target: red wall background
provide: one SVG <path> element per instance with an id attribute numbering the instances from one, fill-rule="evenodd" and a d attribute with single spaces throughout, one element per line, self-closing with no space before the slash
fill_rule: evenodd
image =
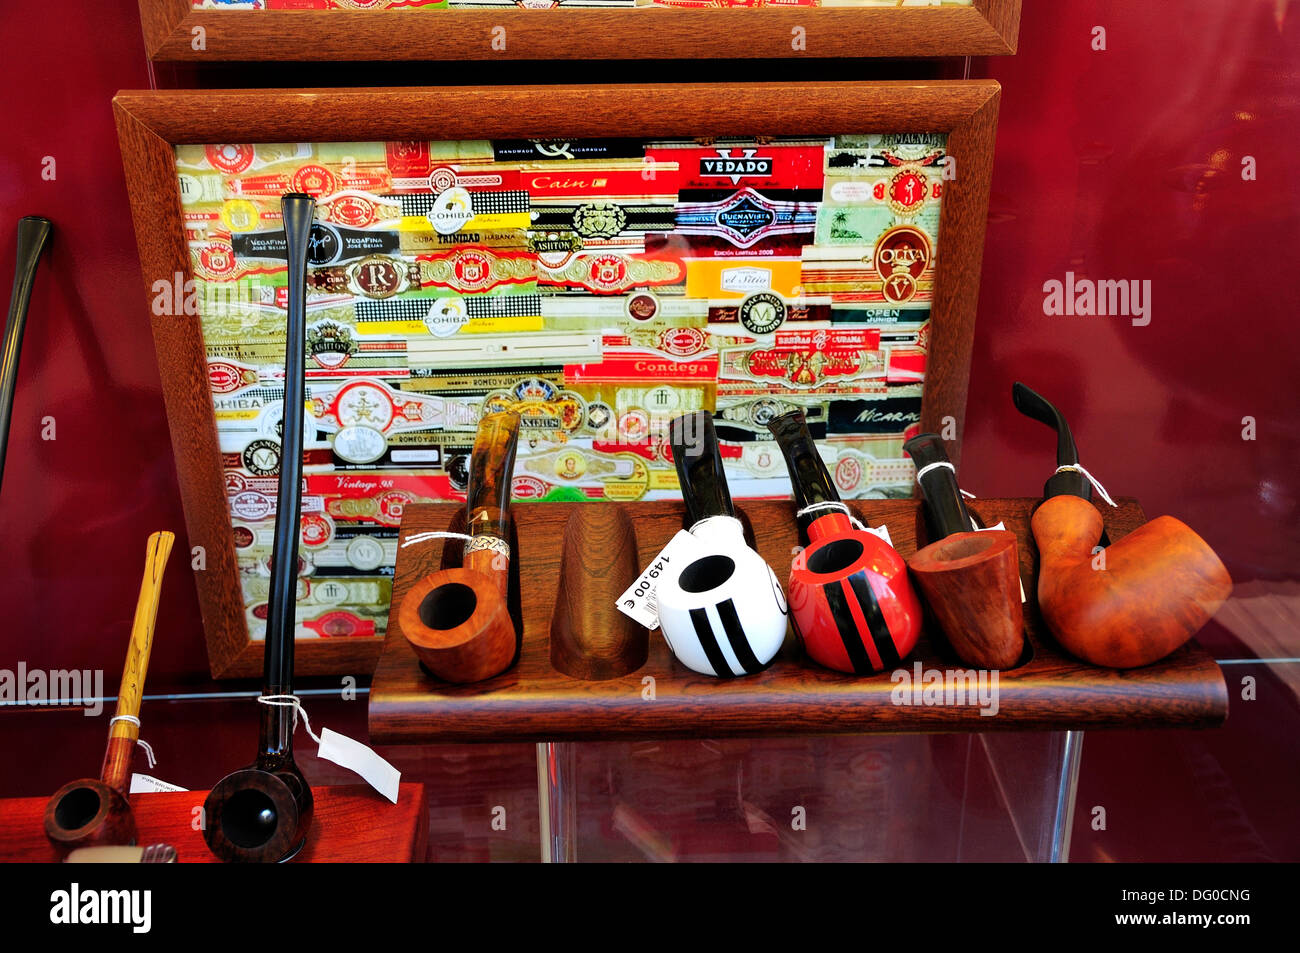
<path id="1" fill-rule="evenodd" d="M 1294 167 L 1300 136 L 1300 4 L 1286 0 L 1191 0 L 1181 3 L 1026 0 L 1017 57 L 971 61 L 971 75 L 1000 79 L 1003 95 L 962 468 L 962 485 L 985 496 L 1036 496 L 1051 468 L 1053 443 L 1047 430 L 1013 411 L 1009 387 L 1018 378 L 1049 395 L 1070 419 L 1086 465 L 1115 493 L 1138 496 L 1150 515 L 1172 513 L 1194 526 L 1224 558 L 1239 587 L 1229 624 L 1211 624 L 1201 639 L 1223 660 L 1300 656 L 1300 505 L 1300 351 L 1294 271 L 1300 246 L 1300 189 Z M 188 550 L 109 100 L 116 90 L 150 86 L 135 0 L 90 0 L 61 4 L 9 0 L 0 11 L 0 43 L 11 83 L 0 109 L 0 259 L 7 280 L 16 218 L 37 212 L 54 220 L 57 234 L 37 281 L 22 356 L 0 507 L 0 591 L 5 609 L 0 666 L 103 668 L 114 680 L 135 603 L 145 537 L 167 527 L 180 536 L 164 592 L 150 676 L 150 692 L 211 690 L 194 587 L 182 562 Z M 1240 856 L 1259 841 L 1272 856 L 1300 858 L 1296 818 L 1299 663 L 1229 665 L 1230 691 L 1246 673 L 1259 679 L 1257 702 L 1234 701 L 1230 723 L 1218 732 L 1089 735 L 1079 807 L 1106 798 L 1132 805 L 1129 840 L 1100 838 L 1083 822 L 1076 831 L 1076 858 Z M 350 85 L 438 81 L 437 69 L 327 65 L 303 73 L 294 67 L 157 68 L 160 85 Z M 1050 317 L 1043 315 L 1043 283 L 1071 272 L 1095 278 L 1151 280 L 1153 320 L 1144 328 L 1115 317 Z M 820 64 L 807 67 L 817 77 L 951 74 L 953 64 Z M 1199 848 L 1184 841 L 1187 826 L 1235 825 L 1241 817 L 1258 838 L 1206 837 Z M 697 64 L 681 68 L 714 79 L 754 75 L 753 69 Z M 603 78 L 645 79 L 645 66 L 600 67 Z M 1257 439 L 1242 440 L 1246 416 L 1256 419 Z M 56 440 L 40 438 L 45 417 L 54 417 Z M 17 780 L 0 793 L 42 793 Z M 1241 177 L 1245 156 L 1255 158 L 1256 180 Z M 1105 50 L 1094 50 L 1095 27 L 1105 30 Z M 41 177 L 50 156 L 56 176 Z"/>

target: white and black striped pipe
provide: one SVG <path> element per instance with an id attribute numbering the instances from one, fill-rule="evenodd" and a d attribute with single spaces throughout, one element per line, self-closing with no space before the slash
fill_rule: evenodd
<path id="1" fill-rule="evenodd" d="M 746 544 L 742 525 L 734 515 L 710 418 L 708 414 L 694 414 L 672 421 L 669 434 L 693 532 L 704 553 L 660 580 L 656 592 L 661 630 L 672 653 L 687 667 L 702 674 L 726 678 L 755 674 L 767 667 L 779 652 L 787 631 L 788 607 L 778 578 L 761 556 Z"/>

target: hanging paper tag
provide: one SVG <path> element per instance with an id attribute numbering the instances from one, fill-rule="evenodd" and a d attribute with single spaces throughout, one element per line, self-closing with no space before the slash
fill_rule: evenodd
<path id="1" fill-rule="evenodd" d="M 359 775 L 377 791 L 393 803 L 397 803 L 401 772 L 367 746 L 327 728 L 321 729 L 318 757 L 331 761 L 353 771 Z"/>
<path id="2" fill-rule="evenodd" d="M 866 532 L 876 535 L 892 547 L 893 545 L 887 526 L 883 524 L 881 526 L 873 528 L 867 527 Z"/>
<path id="3" fill-rule="evenodd" d="M 704 553 L 704 548 L 697 538 L 687 531 L 681 529 L 650 563 L 637 579 L 617 600 L 616 608 L 650 630 L 657 629 L 659 625 L 658 606 L 656 592 L 658 582 L 665 574 L 689 563 Z"/>
<path id="4" fill-rule="evenodd" d="M 179 792 L 187 791 L 188 789 L 139 773 L 133 773 L 131 779 L 129 793 L 133 794 L 138 793 Z"/>
<path id="5" fill-rule="evenodd" d="M 973 527 L 977 531 L 990 531 L 1005 530 L 1005 523 L 1001 521 L 997 524 L 990 527 Z M 1022 604 L 1026 602 L 1027 600 L 1023 584 L 1023 580 L 1018 579 L 1020 590 L 1020 595 Z"/>

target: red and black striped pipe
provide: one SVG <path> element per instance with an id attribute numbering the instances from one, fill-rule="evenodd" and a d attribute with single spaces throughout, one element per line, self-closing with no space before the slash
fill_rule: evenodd
<path id="1" fill-rule="evenodd" d="M 842 672 L 864 675 L 892 668 L 912 651 L 921 631 L 922 611 L 902 556 L 880 537 L 855 527 L 846 509 L 832 505 L 841 503 L 800 410 L 775 417 L 768 426 L 782 450 L 789 470 L 804 547 L 793 558 L 788 592 L 791 617 L 807 655 L 823 666 Z"/>

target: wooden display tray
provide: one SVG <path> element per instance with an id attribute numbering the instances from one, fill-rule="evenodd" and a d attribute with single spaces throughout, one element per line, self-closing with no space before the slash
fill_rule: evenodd
<path id="1" fill-rule="evenodd" d="M 549 659 L 549 623 L 556 600 L 564 526 L 575 505 L 627 506 L 636 528 L 640 564 L 645 567 L 682 525 L 684 510 L 679 502 L 623 504 L 522 503 L 513 507 L 523 591 L 524 642 L 518 665 L 493 679 L 470 685 L 450 685 L 427 673 L 402 635 L 394 613 L 370 693 L 369 734 L 374 744 L 486 741 L 543 741 L 916 731 L 920 732 L 1182 727 L 1215 727 L 1227 717 L 1227 688 L 1217 663 L 1193 641 L 1155 665 L 1122 671 L 1095 668 L 1065 655 L 1047 632 L 1034 600 L 1038 556 L 1027 532 L 1033 499 L 970 500 L 971 513 L 986 526 L 1002 522 L 1018 537 L 1021 574 L 1028 599 L 1024 615 L 1033 659 L 999 675 L 997 715 L 983 716 L 978 706 L 895 704 L 890 671 L 860 678 L 823 669 L 803 657 L 791 633 L 772 667 L 756 675 L 723 681 L 689 671 L 672 657 L 660 633 L 652 632 L 648 662 L 630 675 L 605 681 L 585 681 L 556 672 Z M 736 505 L 762 555 L 785 582 L 793 548 L 799 543 L 791 502 L 755 501 Z M 896 548 L 907 557 L 925 535 L 919 500 L 866 500 L 851 507 L 869 526 L 887 525 Z M 443 539 L 399 549 L 392 604 L 396 606 L 417 579 L 441 567 Z M 402 522 L 400 541 L 422 532 L 445 530 L 462 507 L 455 504 L 410 505 Z M 941 639 L 928 630 L 899 669 L 966 669 Z M 1147 520 L 1135 499 L 1121 499 L 1119 509 L 1101 506 L 1110 540 L 1115 542 Z M 654 677 L 654 700 L 643 698 L 646 676 Z"/>
<path id="2" fill-rule="evenodd" d="M 298 863 L 421 862 L 425 857 L 428 823 L 427 797 L 423 783 L 401 783 L 397 804 L 393 804 L 364 784 L 313 788 L 314 815 L 305 846 L 292 861 Z M 218 863 L 218 859 L 207 849 L 201 831 L 193 829 L 194 809 L 204 804 L 208 791 L 134 793 L 130 799 L 138 831 L 137 844 L 169 843 L 177 849 L 179 863 Z M 0 862 L 55 862 L 57 858 L 44 833 L 44 818 L 48 797 L 12 799 L 0 802 Z"/>

